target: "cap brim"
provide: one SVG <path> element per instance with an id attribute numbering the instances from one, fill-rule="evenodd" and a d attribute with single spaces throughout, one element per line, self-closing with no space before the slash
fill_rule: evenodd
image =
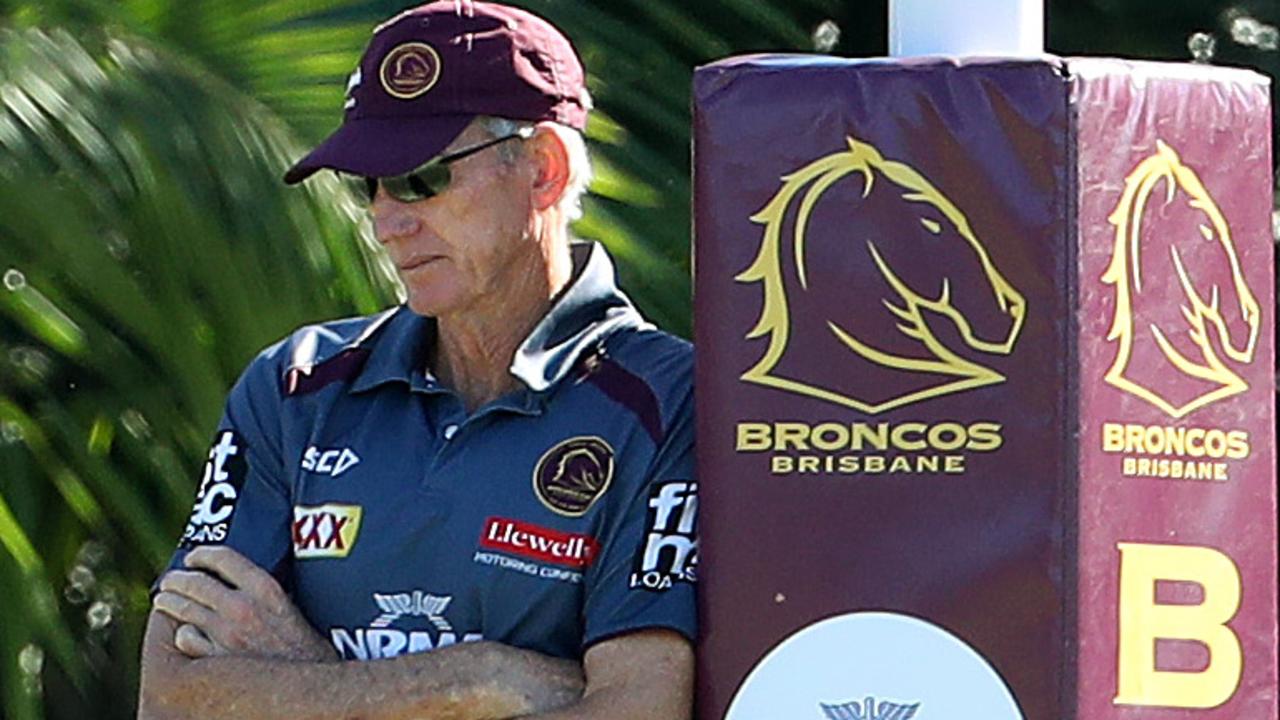
<path id="1" fill-rule="evenodd" d="M 321 169 L 330 169 L 371 177 L 384 177 L 407 173 L 443 151 L 474 119 L 474 115 L 442 115 L 429 118 L 415 117 L 370 117 L 349 119 L 336 131 L 286 172 L 284 182 L 295 185 Z"/>

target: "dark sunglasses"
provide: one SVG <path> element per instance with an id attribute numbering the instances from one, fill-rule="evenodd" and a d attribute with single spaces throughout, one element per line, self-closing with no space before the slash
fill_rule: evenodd
<path id="1" fill-rule="evenodd" d="M 524 128 L 511 134 L 492 139 L 452 153 L 435 157 L 414 170 L 402 175 L 377 178 L 343 173 L 338 174 L 355 198 L 365 205 L 371 205 L 380 185 L 392 198 L 405 203 L 421 201 L 442 193 L 452 180 L 450 164 L 512 139 L 526 139 L 532 135 L 533 128 Z"/>

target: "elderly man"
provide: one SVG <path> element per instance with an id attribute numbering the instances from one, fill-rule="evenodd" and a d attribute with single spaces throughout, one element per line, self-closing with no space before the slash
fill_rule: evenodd
<path id="1" fill-rule="evenodd" d="M 411 9 L 379 27 L 350 81 L 342 127 L 287 173 L 293 183 L 324 167 L 339 172 L 369 204 L 375 230 L 407 290 L 406 304 L 380 314 L 303 328 L 257 357 L 231 392 L 180 548 L 159 584 L 144 644 L 140 716 L 151 718 L 687 718 L 691 702 L 696 493 L 692 470 L 691 347 L 647 324 L 616 286 L 610 258 L 599 245 L 570 243 L 567 228 L 590 173 L 581 131 L 590 105 L 579 60 L 567 40 L 547 22 L 517 8 L 451 0 Z"/>

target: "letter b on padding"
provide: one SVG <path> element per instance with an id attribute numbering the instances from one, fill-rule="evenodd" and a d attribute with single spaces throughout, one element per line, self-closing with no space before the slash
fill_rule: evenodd
<path id="1" fill-rule="evenodd" d="M 1226 625 L 1240 608 L 1241 578 L 1234 561 L 1218 550 L 1196 546 L 1120 543 L 1118 689 L 1114 704 L 1204 709 L 1221 706 L 1234 695 L 1241 679 L 1243 654 L 1238 636 Z M 1201 643 L 1209 652 L 1208 666 L 1197 672 L 1156 670 L 1156 640 L 1187 640 Z M 1196 583 L 1203 589 L 1202 602 L 1194 605 L 1156 603 L 1156 581 Z"/>

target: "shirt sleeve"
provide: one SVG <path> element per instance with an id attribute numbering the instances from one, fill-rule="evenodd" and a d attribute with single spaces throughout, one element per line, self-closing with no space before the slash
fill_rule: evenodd
<path id="1" fill-rule="evenodd" d="M 288 480 L 283 463 L 280 412 L 280 384 L 272 357 L 279 346 L 265 351 L 251 364 L 230 392 L 223 414 L 212 440 L 199 480 L 194 503 L 177 548 L 166 569 L 182 568 L 183 558 L 191 549 L 204 545 L 224 545 L 232 548 L 272 574 L 288 590 L 288 564 L 291 559 L 292 506 Z"/>
<path id="2" fill-rule="evenodd" d="M 625 509 L 611 536 L 602 545 L 600 554 L 587 573 L 584 606 L 584 649 L 595 643 L 631 631 L 649 628 L 669 628 L 694 641 L 696 634 L 695 588 L 698 557 L 696 526 L 698 486 L 694 475 L 693 407 L 691 390 L 684 399 L 646 474 L 626 502 Z"/>

